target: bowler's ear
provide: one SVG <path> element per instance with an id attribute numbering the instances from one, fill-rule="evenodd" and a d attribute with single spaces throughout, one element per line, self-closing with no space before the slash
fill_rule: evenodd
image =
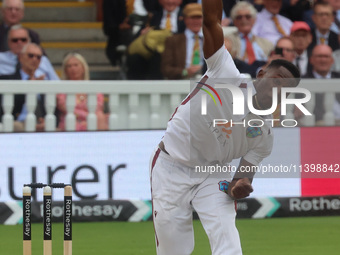
<path id="1" fill-rule="evenodd" d="M 263 69 L 260 69 L 260 70 L 257 75 L 256 78 L 262 78 L 264 76 L 265 72 Z"/>

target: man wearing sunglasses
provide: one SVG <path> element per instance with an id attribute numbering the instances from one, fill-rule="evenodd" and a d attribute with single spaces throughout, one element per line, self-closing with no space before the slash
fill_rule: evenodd
<path id="1" fill-rule="evenodd" d="M 26 44 L 30 42 L 28 30 L 24 28 L 20 25 L 16 25 L 11 27 L 8 36 L 8 44 L 11 50 L 4 52 L 0 52 L 0 75 L 9 75 L 18 72 L 19 67 L 18 57 L 23 48 Z M 47 80 L 59 80 L 59 78 L 50 62 L 47 57 L 43 55 L 39 66 L 36 71 L 36 77 L 44 75 Z"/>
<path id="2" fill-rule="evenodd" d="M 231 46 L 231 54 L 234 58 L 235 63 L 240 72 L 245 73 L 249 73 L 252 77 L 256 77 L 256 71 L 262 66 L 266 64 L 269 55 L 274 46 L 269 40 L 256 36 L 252 33 L 252 29 L 256 20 L 257 12 L 253 5 L 249 3 L 244 1 L 239 1 L 231 10 L 231 17 L 236 28 L 237 26 L 237 31 L 225 37 L 230 42 Z"/>
<path id="3" fill-rule="evenodd" d="M 42 80 L 46 79 L 44 75 L 37 76 L 37 70 L 40 64 L 43 54 L 42 49 L 37 44 L 33 43 L 28 43 L 24 45 L 18 57 L 19 58 L 20 68 L 13 74 L 0 76 L 0 79 L 7 80 Z M 21 94 L 16 94 L 15 99 L 13 113 L 15 120 L 14 127 L 14 131 L 24 131 L 25 122 L 28 111 L 25 102 L 25 95 Z M 36 131 L 44 131 L 44 117 L 46 113 L 44 106 L 44 97 L 41 95 L 37 95 L 37 106 L 35 112 L 37 119 Z M 0 116 L 2 115 L 1 108 L 0 110 Z M 0 102 L 1 104 L 1 97 Z"/>
<path id="4" fill-rule="evenodd" d="M 11 27 L 15 25 L 20 24 L 24 16 L 24 4 L 23 0 L 3 0 L 2 3 L 1 13 L 3 22 L 0 23 L 0 52 L 8 51 L 9 47 L 7 37 L 8 39 L 8 33 Z M 28 29 L 29 37 L 31 41 L 39 45 L 40 41 L 39 36 L 35 31 Z"/>

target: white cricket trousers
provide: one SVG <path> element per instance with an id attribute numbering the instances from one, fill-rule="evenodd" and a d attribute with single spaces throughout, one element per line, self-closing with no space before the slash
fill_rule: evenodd
<path id="1" fill-rule="evenodd" d="M 151 158 L 150 165 L 150 175 L 153 209 L 153 217 L 155 232 L 157 255 L 187 255 L 191 254 L 194 248 L 194 237 L 192 219 L 193 208 L 197 212 L 209 239 L 212 255 L 241 255 L 242 253 L 239 235 L 235 225 L 236 210 L 234 201 L 224 192 L 219 190 L 219 182 L 224 180 L 231 181 L 221 176 L 203 174 L 201 177 L 192 177 L 192 172 L 196 170 L 188 167 L 174 160 L 170 156 L 159 149 L 157 149 Z"/>

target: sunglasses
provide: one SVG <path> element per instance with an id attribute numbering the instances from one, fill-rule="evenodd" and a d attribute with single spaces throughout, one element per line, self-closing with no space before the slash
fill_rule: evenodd
<path id="1" fill-rule="evenodd" d="M 13 38 L 12 37 L 11 42 L 16 43 L 19 41 L 23 42 L 27 42 L 29 40 L 26 38 Z"/>
<path id="2" fill-rule="evenodd" d="M 238 15 L 234 18 L 237 20 L 242 20 L 244 17 L 246 20 L 250 20 L 252 17 L 252 15 L 248 14 L 244 15 Z"/>
<path id="3" fill-rule="evenodd" d="M 41 59 L 42 55 L 35 54 L 31 53 L 27 53 L 27 56 L 31 59 L 35 57 L 36 58 L 39 60 Z"/>
<path id="4" fill-rule="evenodd" d="M 25 42 L 29 41 L 28 40 L 28 39 L 24 37 L 22 38 L 12 38 L 11 41 L 12 42 L 16 43 L 20 41 Z"/>

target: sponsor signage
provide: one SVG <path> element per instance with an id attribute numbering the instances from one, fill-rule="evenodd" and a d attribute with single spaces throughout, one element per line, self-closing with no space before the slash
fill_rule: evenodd
<path id="1" fill-rule="evenodd" d="M 15 200 L 22 201 L 22 188 L 24 184 L 33 182 L 50 183 L 68 183 L 73 185 L 73 201 L 93 199 L 94 200 L 151 200 L 149 170 L 149 163 L 151 155 L 164 134 L 164 130 L 149 130 L 144 131 L 86 132 L 25 133 L 0 134 L 1 141 L 0 148 L 0 202 L 6 202 Z M 253 182 L 254 190 L 250 197 L 276 197 L 323 196 L 340 194 L 340 181 L 338 149 L 340 142 L 339 127 L 326 128 L 295 128 L 291 129 L 277 128 L 273 129 L 275 139 L 272 153 L 269 157 L 263 160 Z M 324 173 L 318 173 L 318 164 L 322 164 L 322 169 L 326 166 L 333 171 L 328 179 L 319 177 L 323 177 Z M 54 189 L 52 196 L 53 201 L 63 201 L 63 192 Z M 42 201 L 43 195 L 41 190 L 33 190 L 32 195 L 34 201 Z M 301 180 L 301 168 L 310 167 L 310 173 L 304 173 Z M 238 167 L 239 160 L 234 160 L 231 164 L 234 170 Z"/>
<path id="2" fill-rule="evenodd" d="M 296 217 L 319 216 L 340 216 L 340 196 L 327 196 L 325 197 L 274 197 L 252 198 L 242 199 L 237 202 L 237 218 L 250 218 L 257 219 L 279 217 Z M 72 219 L 77 222 L 114 221 L 125 221 L 136 222 L 152 220 L 152 203 L 148 200 L 85 200 L 73 202 Z M 10 201 L 12 202 L 0 203 L 0 224 L 13 225 L 23 223 L 22 204 L 20 201 Z M 53 222 L 63 222 L 63 202 L 53 202 L 51 211 Z M 43 218 L 43 202 L 32 202 L 32 222 L 42 222 Z M 197 218 L 196 212 L 194 217 Z"/>
<path id="3" fill-rule="evenodd" d="M 76 222 L 87 222 L 110 221 L 124 221 L 137 222 L 151 220 L 152 216 L 152 206 L 151 201 L 145 200 L 108 200 L 104 201 L 94 200 L 90 200 L 86 201 L 77 201 L 72 204 L 72 220 Z M 0 203 L 0 224 L 10 225 L 21 224 L 23 223 L 22 210 L 22 203 L 18 201 L 12 201 L 5 203 Z M 52 213 L 52 222 L 63 222 L 63 215 L 64 213 L 63 202 L 57 201 L 58 202 L 53 202 L 51 211 Z M 43 222 L 43 202 L 32 202 L 32 223 Z"/>
<path id="4" fill-rule="evenodd" d="M 29 183 L 67 183 L 73 186 L 73 200 L 90 199 L 100 200 L 113 199 L 150 199 L 149 161 L 152 153 L 163 136 L 164 131 L 118 131 L 116 132 L 78 132 L 42 133 L 0 134 L 1 139 L 0 152 L 0 201 L 22 200 L 22 185 Z M 32 191 L 33 200 L 43 201 L 42 189 Z M 52 196 L 53 200 L 63 200 L 63 192 L 54 188 Z"/>

